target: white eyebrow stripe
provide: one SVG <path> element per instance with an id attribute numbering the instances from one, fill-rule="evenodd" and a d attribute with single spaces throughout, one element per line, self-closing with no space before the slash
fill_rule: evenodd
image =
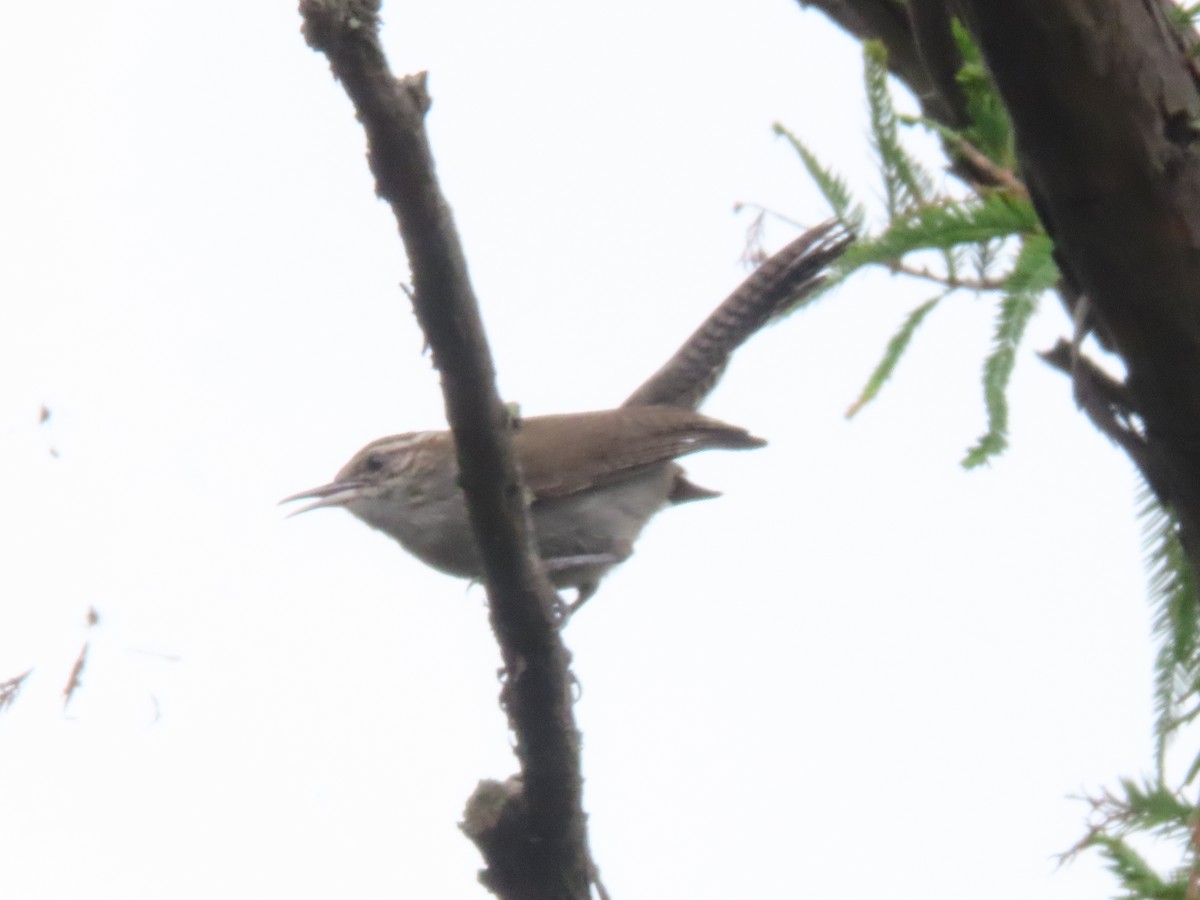
<path id="1" fill-rule="evenodd" d="M 391 452 L 406 449 L 415 444 L 425 442 L 429 436 L 437 432 L 418 432 L 392 436 L 379 439 L 364 448 L 365 452 Z"/>

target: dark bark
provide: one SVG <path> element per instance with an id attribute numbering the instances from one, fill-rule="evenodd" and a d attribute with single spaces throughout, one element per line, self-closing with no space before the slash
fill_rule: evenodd
<path id="1" fill-rule="evenodd" d="M 379 192 L 395 213 L 412 272 L 414 307 L 441 376 L 448 420 L 455 438 L 462 483 L 487 577 L 490 617 L 505 662 L 501 701 L 514 734 L 521 773 L 503 823 L 504 868 L 493 870 L 488 832 L 472 834 L 490 864 L 480 879 L 497 894 L 509 900 L 581 900 L 588 897 L 591 872 L 582 807 L 578 733 L 574 723 L 569 658 L 558 631 L 558 598 L 544 575 L 534 549 L 525 498 L 511 448 L 509 416 L 496 391 L 494 371 L 462 251 L 448 205 L 441 194 L 423 122 L 429 103 L 423 76 L 393 78 L 378 39 L 378 0 L 302 0 L 300 7 L 309 44 L 326 55 L 334 73 L 350 97 L 367 136 L 370 166 Z"/>
<path id="2" fill-rule="evenodd" d="M 1127 367 L 1126 387 L 1147 452 L 1139 463 L 1154 489 L 1176 510 L 1193 567 L 1200 563 L 1200 298 L 1200 98 L 1194 66 L 1183 39 L 1158 0 L 1009 0 L 1005 4 L 967 0 L 960 4 L 1012 118 L 1022 172 L 1054 244 L 1065 278 L 1086 299 L 1088 310 Z"/>

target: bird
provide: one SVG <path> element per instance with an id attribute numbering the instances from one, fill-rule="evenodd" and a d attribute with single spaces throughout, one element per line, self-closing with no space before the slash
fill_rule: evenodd
<path id="1" fill-rule="evenodd" d="M 853 237 L 835 222 L 827 222 L 802 234 L 762 264 L 703 322 L 676 353 L 617 408 L 513 419 L 512 445 L 525 487 L 539 555 L 555 588 L 576 590 L 573 612 L 594 594 L 605 574 L 632 554 L 634 543 L 649 520 L 666 507 L 720 495 L 688 480 L 678 458 L 709 449 L 745 450 L 763 447 L 767 442 L 744 429 L 701 414 L 697 409 L 721 377 L 733 352 L 776 315 L 819 289 Z M 281 503 L 310 501 L 290 514 L 331 507 L 340 507 L 399 542 L 403 548 L 435 570 L 478 581 L 484 573 L 459 481 L 458 463 L 451 431 L 410 432 L 376 439 L 357 452 L 329 483 L 286 497 Z"/>

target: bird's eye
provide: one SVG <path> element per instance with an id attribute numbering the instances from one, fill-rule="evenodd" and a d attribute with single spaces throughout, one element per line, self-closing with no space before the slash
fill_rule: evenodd
<path id="1" fill-rule="evenodd" d="M 377 472 L 383 468 L 384 462 L 383 457 L 377 454 L 371 454 L 365 461 L 365 466 L 368 471 Z"/>

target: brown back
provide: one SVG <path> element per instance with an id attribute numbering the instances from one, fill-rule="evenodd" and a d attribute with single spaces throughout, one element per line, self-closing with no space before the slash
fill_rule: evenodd
<path id="1" fill-rule="evenodd" d="M 617 480 L 645 467 L 707 449 L 750 449 L 764 446 L 766 442 L 742 429 L 682 408 L 667 406 L 640 406 L 585 413 L 532 417 L 522 421 L 514 436 L 514 446 L 527 485 L 536 498 L 563 497 L 597 485 Z M 554 453 L 530 451 L 548 445 L 556 448 Z"/>

